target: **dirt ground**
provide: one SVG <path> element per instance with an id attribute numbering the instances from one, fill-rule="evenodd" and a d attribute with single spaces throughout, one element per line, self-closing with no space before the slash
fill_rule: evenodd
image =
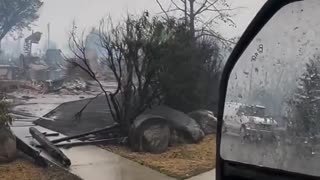
<path id="1" fill-rule="evenodd" d="M 15 161 L 11 163 L 7 164 L 0 164 L 0 180 L 81 180 L 80 178 L 54 166 L 51 166 L 47 168 L 41 168 L 33 164 L 32 162 L 25 158 L 20 158 Z"/>
<path id="2" fill-rule="evenodd" d="M 185 179 L 197 175 L 215 168 L 215 164 L 216 158 L 215 156 L 216 152 L 216 144 L 215 135 L 208 135 L 202 142 L 198 144 L 194 144 L 182 145 L 170 148 L 167 152 L 160 154 L 140 153 L 132 152 L 129 148 L 122 146 L 108 146 L 104 148 L 112 152 L 120 155 L 124 157 L 132 160 L 140 164 L 144 165 L 168 175 L 169 176 L 180 179 Z"/>

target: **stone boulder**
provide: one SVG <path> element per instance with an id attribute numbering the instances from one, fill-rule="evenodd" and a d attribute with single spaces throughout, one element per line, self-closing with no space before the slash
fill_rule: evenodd
<path id="1" fill-rule="evenodd" d="M 169 146 L 172 146 L 182 144 L 187 144 L 191 142 L 191 143 L 193 142 L 189 140 L 191 139 L 187 137 L 186 134 L 181 131 L 179 131 L 175 129 L 171 129 L 170 134 L 170 139 Z"/>
<path id="2" fill-rule="evenodd" d="M 130 128 L 129 135 L 129 143 L 131 147 L 134 151 L 143 152 L 157 153 L 161 153 L 166 151 L 168 147 L 170 138 L 170 129 L 168 124 L 166 120 L 161 117 L 148 114 L 143 114 L 139 116 L 138 116 L 132 124 Z"/>
<path id="3" fill-rule="evenodd" d="M 206 135 L 211 134 L 213 134 L 217 132 L 217 120 L 215 116 L 214 118 L 214 114 L 210 111 L 206 110 L 198 110 L 196 111 L 195 111 L 188 113 L 189 116 L 195 120 L 199 125 L 203 131 Z"/>
<path id="4" fill-rule="evenodd" d="M 184 139 L 181 141 L 186 141 L 192 143 L 197 143 L 201 141 L 204 137 L 205 135 L 204 133 L 197 122 L 193 119 L 187 115 L 182 112 L 179 111 L 165 106 L 156 106 L 155 108 L 149 109 L 145 111 L 145 114 L 148 114 L 156 116 L 161 117 L 161 119 L 165 119 L 169 125 L 171 129 L 172 129 L 179 135 L 177 135 L 179 140 Z"/>
<path id="5" fill-rule="evenodd" d="M 153 153 L 162 153 L 166 151 L 169 145 L 170 135 L 170 130 L 168 125 L 167 124 L 159 123 L 158 124 L 154 124 L 149 126 L 143 133 L 142 140 L 142 146 L 143 146 L 145 151 Z"/>
<path id="6" fill-rule="evenodd" d="M 1 125 L 0 126 L 0 163 L 6 163 L 11 162 L 15 158 L 17 153 L 16 142 L 15 136 L 12 133 L 9 127 Z"/>
<path id="7" fill-rule="evenodd" d="M 130 146 L 134 151 L 140 152 L 161 153 L 166 151 L 169 145 L 177 144 L 192 143 L 198 143 L 204 138 L 205 134 L 196 120 L 195 120 L 182 112 L 176 110 L 165 106 L 158 106 L 147 110 L 142 114 L 135 119 L 131 125 L 128 138 Z"/>

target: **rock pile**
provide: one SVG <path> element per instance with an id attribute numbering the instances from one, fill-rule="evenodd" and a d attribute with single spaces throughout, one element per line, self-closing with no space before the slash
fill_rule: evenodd
<path id="1" fill-rule="evenodd" d="M 165 152 L 170 145 L 185 143 L 199 143 L 206 135 L 216 133 L 217 121 L 212 112 L 204 110 L 195 111 L 190 113 L 188 115 L 174 109 L 164 106 L 159 106 L 148 110 L 144 113 L 136 118 L 134 122 L 132 123 L 129 134 L 129 142 L 134 151 L 143 152 L 157 153 L 161 153 Z"/>
<path id="2" fill-rule="evenodd" d="M 187 114 L 196 121 L 205 134 L 205 135 L 212 134 L 216 133 L 217 129 L 217 120 L 213 113 L 211 111 L 205 110 L 197 110 Z"/>

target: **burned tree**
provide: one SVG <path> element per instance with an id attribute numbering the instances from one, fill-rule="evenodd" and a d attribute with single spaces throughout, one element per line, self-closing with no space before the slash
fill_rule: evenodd
<path id="1" fill-rule="evenodd" d="M 173 85 L 173 87 L 179 87 L 182 93 L 176 93 L 177 97 L 182 101 L 173 101 L 175 107 L 180 106 L 179 110 L 186 111 L 195 110 L 195 108 L 203 108 L 217 111 L 218 89 L 221 71 L 223 56 L 223 51 L 228 49 L 235 43 L 235 39 L 229 39 L 222 36 L 218 31 L 214 29 L 214 25 L 222 23 L 234 27 L 237 25 L 232 21 L 231 11 L 234 10 L 225 0 L 171 0 L 169 8 L 166 8 L 161 0 L 155 0 L 165 15 L 164 18 L 169 20 L 172 16 L 176 17 L 180 15 L 180 22 L 185 25 L 185 31 L 189 33 L 184 35 L 184 40 L 180 39 L 186 48 L 179 49 L 187 56 L 174 59 L 180 63 L 176 66 L 185 66 L 186 72 L 179 71 L 186 74 L 188 70 L 195 69 L 192 67 L 197 67 L 197 70 L 188 73 L 194 75 L 189 82 L 185 82 L 181 77 L 179 81 L 179 76 L 173 76 L 177 84 L 186 85 L 185 87 L 181 86 Z M 186 49 L 193 49 L 197 52 L 202 52 L 195 55 Z"/>
<path id="2" fill-rule="evenodd" d="M 38 19 L 38 10 L 39 10 L 43 3 L 39 0 L 1 0 L 0 3 L 0 42 L 8 33 L 22 30 L 25 28 L 30 28 L 30 24 L 34 21 Z"/>
<path id="3" fill-rule="evenodd" d="M 106 64 L 116 80 L 117 87 L 113 92 L 107 91 L 90 66 L 90 62 L 86 55 L 85 41 L 83 36 L 79 38 L 77 35 L 75 25 L 70 35 L 70 48 L 77 59 L 70 61 L 73 65 L 80 67 L 83 70 L 93 79 L 97 82 L 104 93 L 112 116 L 115 121 L 119 123 L 124 133 L 128 133 L 129 128 L 132 121 L 147 108 L 153 105 L 161 102 L 161 93 L 156 76 L 159 70 L 153 61 L 158 58 L 155 58 L 157 50 L 161 47 L 166 38 L 164 34 L 168 33 L 168 27 L 162 22 L 155 18 L 151 20 L 146 13 L 141 17 L 136 19 L 128 17 L 123 24 L 114 25 L 110 18 L 102 21 L 101 22 L 98 35 L 100 40 L 100 44 L 103 50 L 103 59 L 102 63 Z"/>
<path id="4" fill-rule="evenodd" d="M 227 46 L 235 43 L 231 38 L 231 40 L 224 38 L 221 34 L 211 28 L 213 25 L 221 22 L 226 23 L 230 26 L 236 26 L 231 17 L 230 11 L 234 9 L 230 7 L 226 0 L 171 0 L 171 4 L 170 4 L 169 8 L 165 9 L 164 4 L 159 0 L 155 0 L 161 9 L 164 14 L 166 19 L 170 19 L 171 16 L 182 15 L 182 20 L 190 31 L 190 36 L 195 39 L 205 36 L 209 36 L 219 40 L 222 43 Z M 211 18 L 205 18 L 209 16 Z"/>

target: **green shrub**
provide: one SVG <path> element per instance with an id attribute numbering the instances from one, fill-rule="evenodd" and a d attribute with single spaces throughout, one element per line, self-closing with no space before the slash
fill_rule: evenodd
<path id="1" fill-rule="evenodd" d="M 172 36 L 164 44 L 164 45 L 158 48 L 159 53 L 158 58 L 158 66 L 160 66 L 159 81 L 160 87 L 163 94 L 165 104 L 180 111 L 187 112 L 200 109 L 214 109 L 217 103 L 218 95 L 217 91 L 221 67 L 221 60 L 219 47 L 213 39 L 205 38 L 195 40 L 193 37 L 188 36 L 189 30 L 182 24 L 177 23 L 171 28 Z"/>
<path id="2" fill-rule="evenodd" d="M 9 115 L 9 111 L 8 108 L 9 104 L 5 102 L 1 101 L 0 102 L 0 126 L 8 126 L 12 124 L 13 120 L 13 118 Z"/>

